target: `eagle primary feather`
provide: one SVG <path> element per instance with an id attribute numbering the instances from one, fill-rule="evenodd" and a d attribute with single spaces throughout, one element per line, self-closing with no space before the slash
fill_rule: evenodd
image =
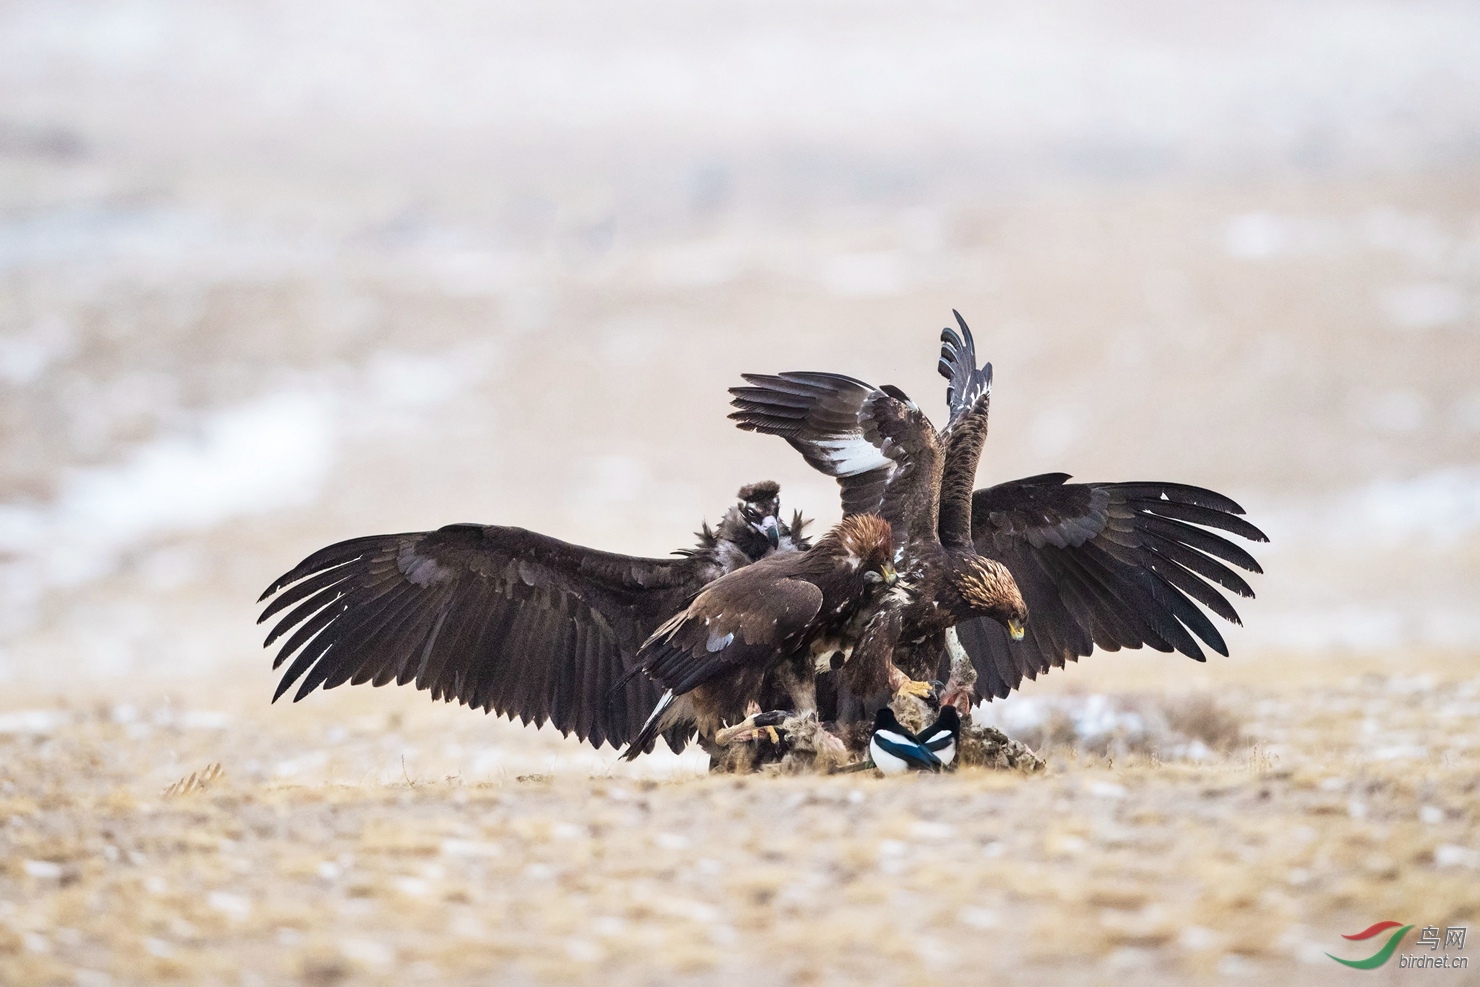
<path id="1" fill-rule="evenodd" d="M 1202 662 L 1206 657 L 1198 642 L 1227 656 L 1226 642 L 1198 604 L 1231 623 L 1241 623 L 1238 613 L 1219 588 L 1252 599 L 1254 591 L 1230 565 L 1255 573 L 1263 571 L 1250 554 L 1209 527 L 1262 543 L 1268 538 L 1244 518 L 1241 505 L 1216 492 L 1182 484 L 1151 482 L 1070 484 L 1067 473 L 1034 476 L 978 490 L 973 495 L 973 536 L 979 551 L 1012 569 L 1034 618 L 1023 641 L 1011 642 L 987 621 L 970 621 L 956 630 L 979 675 L 977 686 L 984 697 L 1005 697 L 1023 681 L 1091 653 L 1096 646 L 1106 650 L 1147 646 L 1163 652 L 1178 651 Z"/>

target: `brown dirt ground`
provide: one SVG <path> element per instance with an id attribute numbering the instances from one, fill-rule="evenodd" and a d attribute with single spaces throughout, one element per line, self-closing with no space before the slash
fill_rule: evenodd
<path id="1" fill-rule="evenodd" d="M 968 769 L 946 777 L 708 777 L 697 758 L 652 757 L 631 767 L 555 736 L 435 704 L 408 690 L 345 689 L 293 707 L 267 707 L 261 683 L 140 687 L 130 696 L 9 695 L 0 716 L 0 855 L 0 982 L 7 984 L 684 983 L 1025 982 L 1177 982 L 1195 978 L 1322 983 L 1353 977 L 1323 954 L 1367 955 L 1338 938 L 1386 918 L 1441 927 L 1480 920 L 1475 716 L 1480 710 L 1480 677 L 1464 657 L 1415 657 L 1400 678 L 1354 661 L 1228 662 L 1201 669 L 1204 696 L 1239 723 L 1243 741 L 1206 763 L 1167 759 L 1151 748 L 1108 759 L 1068 745 L 1049 750 L 1049 770 L 1033 777 Z M 1107 655 L 1032 687 L 1040 696 L 1085 689 L 1165 697 L 1169 658 Z M 165 795 L 167 786 L 220 763 L 222 775 L 191 791 Z M 1390 983 L 1401 974 L 1393 964 L 1368 979 Z"/>

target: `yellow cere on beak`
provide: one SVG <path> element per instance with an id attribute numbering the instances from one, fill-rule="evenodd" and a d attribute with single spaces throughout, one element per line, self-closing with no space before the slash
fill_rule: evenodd
<path id="1" fill-rule="evenodd" d="M 1015 620 L 1009 620 L 1007 626 L 1009 632 L 1011 637 L 1014 641 L 1022 641 L 1025 635 L 1025 628 L 1022 622 Z"/>
<path id="2" fill-rule="evenodd" d="M 896 569 L 891 565 L 887 564 L 880 569 L 886 585 L 892 586 L 897 582 L 898 576 Z"/>

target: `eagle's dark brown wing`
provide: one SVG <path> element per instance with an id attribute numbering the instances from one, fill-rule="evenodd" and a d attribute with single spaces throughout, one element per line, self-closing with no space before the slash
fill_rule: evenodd
<path id="1" fill-rule="evenodd" d="M 736 410 L 728 416 L 742 429 L 782 436 L 815 468 L 839 480 L 844 515 L 875 513 L 889 521 L 898 538 L 902 534 L 912 542 L 936 539 L 938 496 L 943 459 L 935 430 L 921 410 L 895 387 L 878 388 L 844 375 L 812 372 L 790 372 L 777 375 L 744 374 L 750 386 L 730 388 Z"/>
<path id="2" fill-rule="evenodd" d="M 1200 661 L 1206 659 L 1194 636 L 1219 653 L 1227 656 L 1225 641 L 1198 605 L 1235 624 L 1241 620 L 1218 587 L 1252 598 L 1252 588 L 1224 562 L 1255 573 L 1263 571 L 1251 555 L 1209 527 L 1263 543 L 1267 536 L 1242 518 L 1243 509 L 1229 498 L 1198 487 L 1156 482 L 1067 484 L 1068 474 L 1045 474 L 978 490 L 973 497 L 973 527 L 977 551 L 1008 566 L 1030 610 L 1024 641 L 1012 642 L 998 623 L 982 618 L 958 625 L 957 632 L 979 675 L 977 689 L 983 696 L 1004 697 L 1028 678 L 1090 654 L 1095 646 L 1108 650 L 1146 646 L 1163 652 L 1178 651 Z"/>
<path id="3" fill-rule="evenodd" d="M 949 328 L 942 330 L 942 351 L 937 370 L 948 380 L 947 395 L 950 417 L 941 437 L 944 448 L 940 500 L 939 534 L 942 545 L 969 550 L 973 544 L 971 518 L 972 497 L 977 469 L 988 429 L 988 418 L 993 368 L 989 362 L 978 369 L 972 333 L 960 314 L 952 310 L 962 333 Z"/>
<path id="4" fill-rule="evenodd" d="M 822 606 L 824 595 L 818 585 L 804 579 L 786 577 L 791 557 L 773 556 L 715 580 L 686 609 L 663 624 L 641 648 L 637 664 L 645 676 L 665 690 L 623 756 L 630 760 L 651 746 L 673 700 L 703 685 L 728 686 L 731 692 L 745 693 L 748 681 L 759 695 L 766 670 L 799 643 Z"/>
<path id="5" fill-rule="evenodd" d="M 775 578 L 759 563 L 736 571 L 709 585 L 684 612 L 671 619 L 645 644 L 638 658 L 644 673 L 663 688 L 680 696 L 730 669 L 742 666 L 765 667 L 782 656 L 783 644 L 803 634 L 820 610 L 824 594 L 813 582 L 796 578 Z"/>
<path id="6" fill-rule="evenodd" d="M 641 677 L 628 680 L 615 695 L 612 690 L 629 670 L 643 641 L 663 620 L 682 609 L 712 575 L 706 558 L 656 559 L 635 558 L 587 549 L 519 528 L 460 524 L 429 532 L 362 537 L 333 545 L 313 554 L 270 586 L 261 599 L 275 595 L 258 622 L 282 614 L 265 643 L 269 646 L 287 634 L 273 667 L 293 658 L 274 695 L 274 701 L 302 677 L 295 702 L 317 688 L 351 684 L 413 683 L 434 696 L 541 725 L 548 719 L 558 730 L 594 744 L 620 746 L 636 733 L 659 696 L 654 685 Z M 666 738 L 676 751 L 687 738 L 686 733 Z"/>

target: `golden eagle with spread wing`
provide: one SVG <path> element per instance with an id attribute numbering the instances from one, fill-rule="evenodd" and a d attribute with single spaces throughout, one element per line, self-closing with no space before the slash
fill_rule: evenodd
<path id="1" fill-rule="evenodd" d="M 971 482 L 985 437 L 991 377 L 990 366 L 980 371 L 967 362 L 953 380 L 952 416 L 939 434 L 920 408 L 895 386 L 876 387 L 845 375 L 813 372 L 743 375 L 749 386 L 731 388 L 735 410 L 729 417 L 742 429 L 782 436 L 818 470 L 838 478 L 845 514 L 879 513 L 897 532 L 904 603 L 899 604 L 894 641 L 884 643 L 896 666 L 913 679 L 934 679 L 946 647 L 945 633 L 958 623 L 980 618 L 995 622 L 1011 637 L 1021 638 L 1030 613 L 1008 568 L 977 550 L 971 530 Z"/>
<path id="2" fill-rule="evenodd" d="M 779 486 L 769 481 L 744 487 L 715 530 L 704 525 L 698 546 L 670 559 L 640 558 L 593 550 L 517 527 L 457 523 L 434 531 L 353 538 L 315 552 L 269 586 L 259 602 L 272 598 L 258 622 L 283 613 L 264 643 L 268 647 L 287 635 L 272 667 L 292 659 L 274 694 L 274 701 L 301 679 L 294 702 L 316 689 L 348 684 L 414 684 L 437 700 L 448 700 L 541 725 L 546 722 L 595 746 L 627 744 L 636 734 L 661 693 L 649 679 L 630 676 L 638 650 L 648 636 L 713 580 L 773 554 L 794 554 L 809 547 L 799 512 L 789 524 L 779 521 Z M 679 727 L 664 734 L 674 751 L 682 749 L 692 731 Z"/>
<path id="3" fill-rule="evenodd" d="M 1256 573 L 1263 571 L 1249 553 L 1215 531 L 1265 543 L 1266 535 L 1241 517 L 1244 509 L 1226 496 L 1198 487 L 1166 482 L 1070 483 L 1067 473 L 1043 474 L 972 491 L 985 434 L 993 371 L 990 362 L 977 369 L 973 334 L 959 313 L 954 313 L 960 330 L 944 329 L 939 371 L 946 379 L 951 418 L 941 437 L 946 450 L 939 477 L 939 515 L 932 515 L 922 494 L 904 506 L 921 513 L 905 521 L 912 531 L 935 522 L 942 544 L 982 555 L 1009 570 L 1031 617 L 1019 637 L 996 620 L 972 617 L 944 635 L 949 664 L 931 641 L 911 655 L 895 657 L 910 675 L 951 676 L 942 699 L 966 710 L 975 698 L 1005 697 L 1022 682 L 1094 651 L 1145 647 L 1206 660 L 1198 641 L 1226 656 L 1227 643 L 1198 604 L 1231 623 L 1241 623 L 1237 613 L 1218 587 L 1247 598 L 1254 592 L 1232 566 Z M 810 396 L 785 398 L 774 432 L 785 435 L 814 466 L 839 478 L 845 512 L 870 510 L 885 497 L 899 465 L 892 439 L 872 423 L 864 401 L 850 418 L 848 406 Z M 736 388 L 737 419 L 747 428 L 746 389 Z"/>

